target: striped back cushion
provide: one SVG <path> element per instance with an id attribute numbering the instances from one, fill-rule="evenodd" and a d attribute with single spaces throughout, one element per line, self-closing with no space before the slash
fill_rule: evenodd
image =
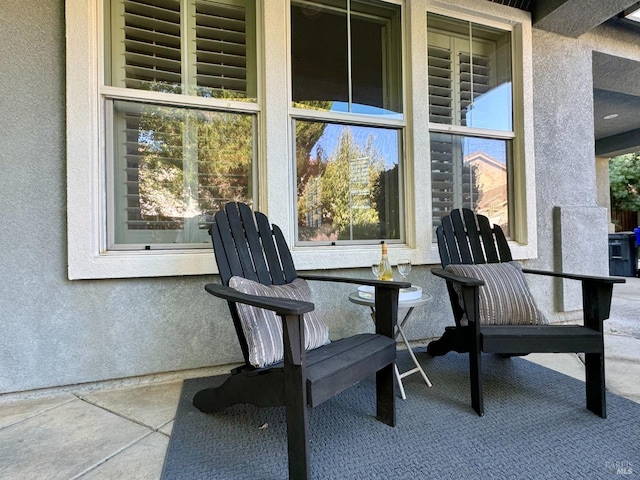
<path id="1" fill-rule="evenodd" d="M 238 303 L 237 308 L 248 347 L 249 353 L 249 363 L 254 366 L 260 368 L 282 361 L 284 352 L 283 343 L 282 321 L 274 312 L 244 304 Z M 305 279 L 297 278 L 289 284 L 269 286 L 234 275 L 229 282 L 229 286 L 243 293 L 268 297 L 277 297 L 312 302 L 310 289 Z M 304 313 L 304 333 L 306 350 L 310 350 L 329 343 L 329 332 L 326 323 L 319 318 L 315 311 Z"/>
<path id="2" fill-rule="evenodd" d="M 544 315 L 537 307 L 525 280 L 520 264 L 516 262 L 506 262 L 475 265 L 448 265 L 444 269 L 456 275 L 484 280 L 485 284 L 479 288 L 479 303 L 480 323 L 484 325 L 534 325 L 547 324 L 548 322 Z M 461 294 L 461 289 L 454 284 L 461 308 L 465 309 Z M 468 325 L 466 314 L 461 319 L 461 325 Z"/>

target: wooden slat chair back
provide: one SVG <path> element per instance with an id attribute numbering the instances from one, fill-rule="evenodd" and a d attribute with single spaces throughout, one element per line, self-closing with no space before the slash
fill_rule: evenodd
<path id="1" fill-rule="evenodd" d="M 436 230 L 436 234 L 441 262 L 443 268 L 450 264 L 474 264 L 495 263 L 511 261 L 512 257 L 508 243 L 502 229 L 498 226 L 491 226 L 487 217 L 475 214 L 471 209 L 454 209 L 450 215 L 443 217 L 440 225 Z M 451 283 L 447 281 L 447 287 L 453 310 L 456 325 L 460 327 L 460 323 L 465 311 L 460 307 L 457 295 Z"/>
<path id="2" fill-rule="evenodd" d="M 286 406 L 289 471 L 290 478 L 305 479 L 310 477 L 308 422 L 308 408 L 316 406 L 367 377 L 376 374 L 376 415 L 379 420 L 391 426 L 395 426 L 395 386 L 393 373 L 396 355 L 394 332 L 397 316 L 399 290 L 411 286 L 406 282 L 386 282 L 375 280 L 337 277 L 320 275 L 297 275 L 291 255 L 280 228 L 270 224 L 266 216 L 242 203 L 228 203 L 224 209 L 216 213 L 210 231 L 222 284 L 206 284 L 205 288 L 208 292 L 227 301 L 246 364 L 232 370 L 230 375 L 221 385 L 204 389 L 194 395 L 193 404 L 202 411 L 212 413 L 238 403 L 248 403 L 258 406 Z M 338 340 L 305 353 L 303 314 L 314 310 L 314 304 L 303 301 L 244 294 L 228 286 L 232 276 L 238 276 L 267 285 L 282 285 L 290 283 L 299 277 L 308 280 L 339 282 L 357 285 L 371 285 L 375 288 L 376 304 L 376 333 L 365 333 Z M 248 347 L 237 308 L 238 302 L 274 311 L 282 320 L 284 342 L 284 361 L 258 369 L 249 363 Z"/>
<path id="3" fill-rule="evenodd" d="M 297 275 L 291 255 L 281 230 L 277 225 L 271 226 L 266 216 L 260 212 L 252 212 L 248 205 L 241 203 L 228 203 L 225 208 L 214 215 L 214 221 L 210 229 L 214 252 L 222 285 L 228 286 L 231 278 L 237 276 L 253 280 L 265 285 L 281 285 L 289 283 L 296 279 Z M 234 325 L 246 364 L 249 365 L 248 347 L 235 302 L 228 302 Z"/>
<path id="4" fill-rule="evenodd" d="M 442 266 L 445 267 L 449 264 L 478 264 L 503 262 L 512 260 L 510 248 L 502 230 L 499 226 L 491 226 L 487 217 L 479 215 L 477 217 L 471 209 L 458 209 L 452 211 L 450 215 L 443 218 L 440 225 L 437 229 L 436 233 Z"/>
<path id="5" fill-rule="evenodd" d="M 442 267 L 431 269 L 432 273 L 446 280 L 456 326 L 446 328 L 442 338 L 429 343 L 427 350 L 433 356 L 442 355 L 452 350 L 462 353 L 469 352 L 472 406 L 480 416 L 484 414 L 481 352 L 511 355 L 524 355 L 535 352 L 548 353 L 585 353 L 587 409 L 602 417 L 606 418 L 606 407 L 604 369 L 603 321 L 609 317 L 613 284 L 626 281 L 618 277 L 602 277 L 535 270 L 523 268 L 523 273 L 542 275 L 578 281 L 582 283 L 584 325 L 521 325 L 517 324 L 497 325 L 484 325 L 480 323 L 479 306 L 479 292 L 485 281 L 474 278 L 455 275 L 443 268 L 449 265 L 478 265 L 513 261 L 508 243 L 501 228 L 495 225 L 491 226 L 487 218 L 468 209 L 455 210 L 448 216 L 443 218 L 436 232 Z M 468 326 L 462 326 L 460 322 L 465 314 L 468 321 Z"/>

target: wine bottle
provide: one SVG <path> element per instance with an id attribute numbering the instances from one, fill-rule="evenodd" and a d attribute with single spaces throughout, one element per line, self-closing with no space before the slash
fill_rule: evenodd
<path id="1" fill-rule="evenodd" d="M 379 275 L 381 280 L 388 281 L 393 280 L 393 274 L 391 266 L 388 257 L 387 245 L 383 241 L 382 246 L 382 256 L 379 265 Z"/>

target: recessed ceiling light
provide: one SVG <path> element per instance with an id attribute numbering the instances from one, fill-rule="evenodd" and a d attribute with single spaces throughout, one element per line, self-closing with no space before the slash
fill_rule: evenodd
<path id="1" fill-rule="evenodd" d="M 619 116 L 615 113 L 612 114 L 610 114 L 603 117 L 603 119 L 608 120 L 613 119 Z"/>
<path id="2" fill-rule="evenodd" d="M 640 9 L 637 9 L 625 16 L 626 19 L 638 22 L 640 22 Z"/>

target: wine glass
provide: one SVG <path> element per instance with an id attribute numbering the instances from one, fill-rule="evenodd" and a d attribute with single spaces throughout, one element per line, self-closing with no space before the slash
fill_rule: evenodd
<path id="1" fill-rule="evenodd" d="M 410 259 L 399 259 L 397 263 L 397 266 L 398 272 L 402 277 L 403 281 L 406 281 L 406 277 L 407 277 L 411 270 L 412 266 Z"/>
<path id="2" fill-rule="evenodd" d="M 373 273 L 377 280 L 380 280 L 380 276 L 379 263 L 375 263 L 371 265 L 372 274 Z"/>

